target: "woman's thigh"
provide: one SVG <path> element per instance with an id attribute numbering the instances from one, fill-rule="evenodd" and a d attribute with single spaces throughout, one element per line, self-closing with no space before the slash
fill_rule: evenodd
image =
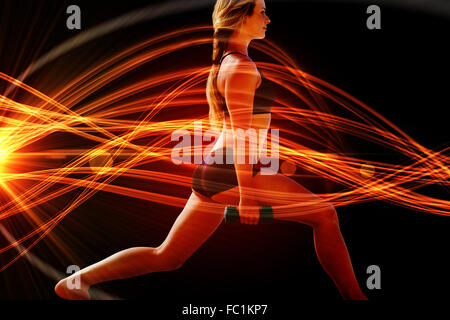
<path id="1" fill-rule="evenodd" d="M 237 186 L 232 188 L 225 191 L 223 191 L 212 196 L 211 199 L 216 202 L 227 205 L 237 206 L 239 205 L 240 195 L 239 189 Z"/>
<path id="2" fill-rule="evenodd" d="M 335 218 L 335 211 L 332 205 L 322 199 L 294 180 L 282 174 L 263 175 L 259 172 L 252 180 L 251 186 L 254 200 L 256 200 L 260 206 L 273 206 L 274 219 L 293 221 L 302 223 L 313 226 L 325 218 Z M 236 187 L 217 194 L 212 197 L 213 200 L 227 205 L 233 205 L 237 206 L 239 203 L 240 195 L 238 187 Z"/>
<path id="3" fill-rule="evenodd" d="M 334 207 L 323 199 L 316 195 L 294 180 L 282 174 L 264 175 L 259 173 L 253 178 L 252 186 L 256 192 L 257 200 L 261 206 L 265 205 L 275 207 L 273 210 L 275 219 L 299 222 L 309 225 L 313 227 L 324 220 L 337 219 Z"/>
<path id="4" fill-rule="evenodd" d="M 185 262 L 214 232 L 223 220 L 223 216 L 225 205 L 211 201 L 207 198 L 200 196 L 193 192 L 189 198 L 184 208 L 177 218 L 164 242 L 158 248 L 159 252 L 172 261 L 177 261 L 181 264 Z"/>

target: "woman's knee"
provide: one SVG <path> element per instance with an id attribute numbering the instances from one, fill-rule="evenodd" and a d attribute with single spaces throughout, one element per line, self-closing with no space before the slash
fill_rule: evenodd
<path id="1" fill-rule="evenodd" d="M 317 223 L 320 224 L 334 224 L 338 225 L 339 223 L 337 213 L 335 208 L 332 204 L 328 203 L 327 202 L 324 206 L 323 210 L 321 210 L 318 214 L 318 219 Z"/>
<path id="2" fill-rule="evenodd" d="M 155 248 L 157 258 L 161 267 L 162 271 L 170 271 L 175 270 L 181 268 L 184 263 L 187 259 L 183 258 L 181 255 L 177 255 L 173 253 L 172 253 L 164 247 L 164 245 L 158 246 L 160 247 Z"/>

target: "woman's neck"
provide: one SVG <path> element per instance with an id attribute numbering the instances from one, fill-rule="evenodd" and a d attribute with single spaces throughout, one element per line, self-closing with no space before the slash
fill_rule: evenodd
<path id="1" fill-rule="evenodd" d="M 246 38 L 242 33 L 238 32 L 234 32 L 230 38 L 229 39 L 227 48 L 226 52 L 240 52 L 245 54 L 248 55 L 248 47 L 251 40 L 251 39 Z"/>

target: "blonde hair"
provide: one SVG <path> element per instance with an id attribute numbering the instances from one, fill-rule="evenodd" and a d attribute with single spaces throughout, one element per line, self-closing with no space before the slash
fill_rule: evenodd
<path id="1" fill-rule="evenodd" d="M 212 17 L 214 30 L 213 43 L 212 65 L 207 83 L 207 98 L 209 106 L 209 119 L 212 126 L 217 128 L 222 122 L 224 115 L 219 102 L 220 100 L 220 95 L 217 89 L 217 76 L 219 69 L 220 60 L 228 45 L 229 39 L 235 30 L 239 28 L 243 22 L 245 17 L 252 14 L 255 6 L 255 0 L 217 0 L 214 9 Z"/>

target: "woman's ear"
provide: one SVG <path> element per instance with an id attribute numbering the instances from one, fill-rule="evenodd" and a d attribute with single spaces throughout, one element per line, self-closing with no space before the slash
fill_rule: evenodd
<path id="1" fill-rule="evenodd" d="M 248 24 L 248 21 L 249 17 L 250 16 L 246 15 L 243 20 L 240 27 L 242 28 L 244 26 Z"/>
<path id="2" fill-rule="evenodd" d="M 247 27 L 248 23 L 248 18 L 249 20 L 248 16 L 246 16 L 237 30 L 239 34 L 240 33 L 243 33 L 243 29 L 244 31 L 246 27 Z"/>

